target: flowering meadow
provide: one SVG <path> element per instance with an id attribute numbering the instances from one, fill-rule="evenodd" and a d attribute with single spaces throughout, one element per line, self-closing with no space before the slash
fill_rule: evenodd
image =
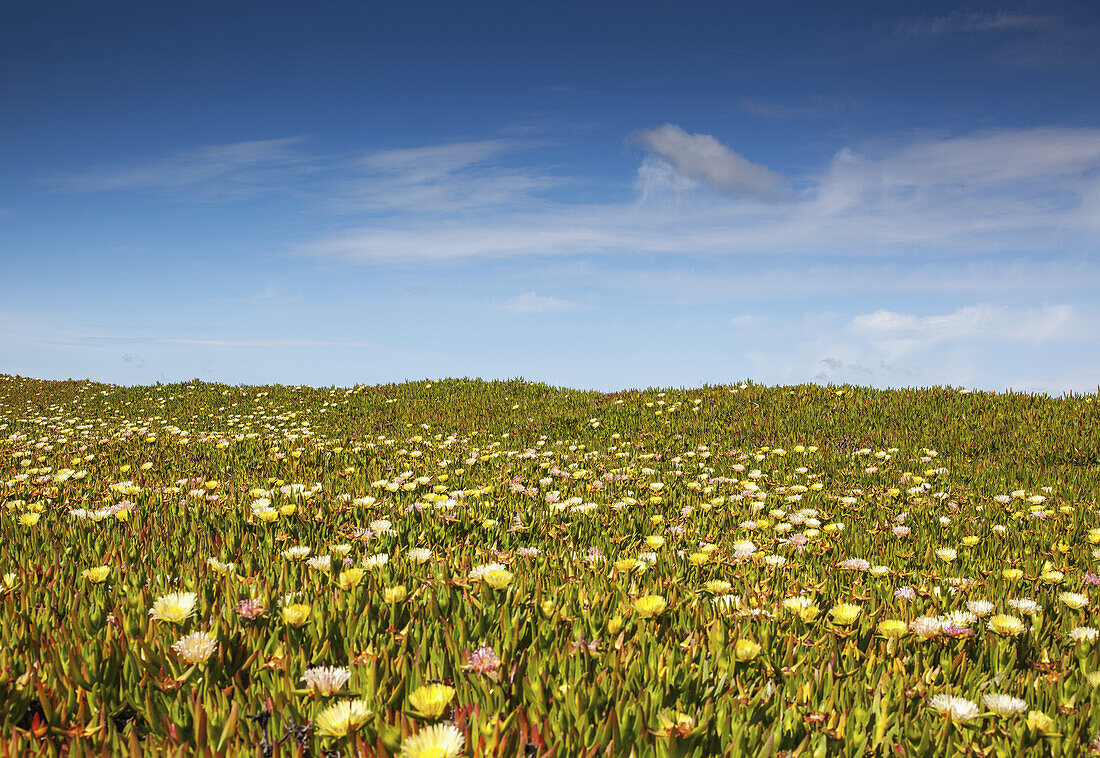
<path id="1" fill-rule="evenodd" d="M 519 382 L 444 381 L 357 388 L 243 387 L 198 383 L 132 387 L 0 377 L 0 755 L 105 756 L 696 756 L 1075 756 L 1100 751 L 1100 511 L 1100 420 L 1095 396 L 1050 397 L 937 389 L 886 392 L 852 387 L 738 385 L 600 394 Z"/>

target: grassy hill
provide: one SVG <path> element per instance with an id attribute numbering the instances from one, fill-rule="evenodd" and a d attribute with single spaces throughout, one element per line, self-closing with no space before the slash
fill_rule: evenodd
<path id="1" fill-rule="evenodd" d="M 446 380 L 357 388 L 241 387 L 202 383 L 132 387 L 0 377 L 0 590 L 7 623 L 0 630 L 0 717 L 8 753 L 230 755 L 338 751 L 343 755 L 846 755 L 883 754 L 1080 755 L 1100 731 L 1092 701 L 1100 676 L 1091 601 L 1099 552 L 1100 426 L 1096 397 L 966 393 L 947 388 L 889 391 L 850 387 L 741 385 L 594 393 L 515 381 Z"/>

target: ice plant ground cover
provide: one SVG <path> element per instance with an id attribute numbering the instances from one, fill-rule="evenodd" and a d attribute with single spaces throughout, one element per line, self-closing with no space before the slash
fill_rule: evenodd
<path id="1" fill-rule="evenodd" d="M 1098 644 L 1100 425 L 1096 398 L 825 387 L 731 386 L 599 394 L 524 383 L 453 380 L 358 388 L 235 387 L 198 383 L 133 388 L 0 377 L 0 751 L 3 755 L 682 756 L 748 755 L 1080 755 L 1096 749 L 1100 724 L 1100 651 Z"/>

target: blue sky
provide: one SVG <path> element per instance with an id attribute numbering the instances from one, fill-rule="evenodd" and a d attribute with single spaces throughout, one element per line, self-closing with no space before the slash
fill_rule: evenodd
<path id="1" fill-rule="evenodd" d="M 345 384 L 446 376 L 515 377 L 600 389 L 727 382 L 849 382 L 882 386 L 950 385 L 1051 392 L 1096 391 L 1100 375 L 1100 7 L 1094 3 L 526 3 L 86 3 L 34 0 L 0 5 L 0 372 L 134 384 L 199 378 L 231 382 Z"/>

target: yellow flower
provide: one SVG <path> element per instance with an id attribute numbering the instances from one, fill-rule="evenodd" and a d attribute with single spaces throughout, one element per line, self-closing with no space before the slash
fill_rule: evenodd
<path id="1" fill-rule="evenodd" d="M 462 754 L 464 746 L 464 737 L 456 726 L 449 724 L 438 724 L 429 726 L 406 738 L 402 743 L 401 758 L 459 758 Z"/>
<path id="2" fill-rule="evenodd" d="M 314 727 L 317 733 L 323 736 L 337 738 L 346 736 L 363 725 L 373 715 L 369 706 L 364 700 L 339 701 L 328 707 L 318 714 L 314 722 Z"/>
<path id="3" fill-rule="evenodd" d="M 834 623 L 840 625 L 849 625 L 855 622 L 859 617 L 861 610 L 861 606 L 845 603 L 841 603 L 834 606 L 830 611 L 831 616 Z"/>
<path id="4" fill-rule="evenodd" d="M 341 571 L 338 578 L 339 586 L 345 590 L 350 590 L 358 587 L 364 577 L 365 571 L 360 568 L 348 568 Z"/>
<path id="5" fill-rule="evenodd" d="M 613 565 L 617 572 L 628 573 L 637 569 L 640 567 L 640 561 L 634 558 L 628 557 L 615 561 Z"/>
<path id="6" fill-rule="evenodd" d="M 747 639 L 739 639 L 735 645 L 734 653 L 736 660 L 744 662 L 752 660 L 758 657 L 761 647 L 758 643 Z"/>
<path id="7" fill-rule="evenodd" d="M 1043 571 L 1040 577 L 1042 581 L 1051 584 L 1058 584 L 1062 582 L 1064 575 L 1062 572 L 1054 569 L 1048 569 Z"/>
<path id="8" fill-rule="evenodd" d="M 908 623 L 902 620 L 892 619 L 886 619 L 878 624 L 878 631 L 881 636 L 887 638 L 895 638 L 903 636 L 908 632 Z"/>
<path id="9" fill-rule="evenodd" d="M 1087 536 L 1088 541 L 1093 544 L 1100 544 L 1100 528 L 1093 528 L 1088 531 Z"/>
<path id="10" fill-rule="evenodd" d="M 962 544 L 967 547 L 973 547 L 980 543 L 980 539 L 978 536 L 971 535 L 966 537 L 962 539 Z"/>
<path id="11" fill-rule="evenodd" d="M 1003 614 L 999 614 L 991 617 L 988 623 L 988 628 L 997 634 L 1004 636 L 1017 636 L 1025 631 L 1025 626 L 1023 622 L 1014 616 Z"/>
<path id="12" fill-rule="evenodd" d="M 705 589 L 713 594 L 723 594 L 727 593 L 732 589 L 732 585 L 730 582 L 723 580 L 712 580 L 705 583 Z"/>
<path id="13" fill-rule="evenodd" d="M 1015 581 L 1023 577 L 1023 570 L 1016 568 L 1007 568 L 1002 571 L 1002 578 L 1008 581 Z"/>
<path id="14" fill-rule="evenodd" d="M 399 603 L 405 600 L 407 596 L 407 591 L 405 585 L 398 585 L 385 588 L 383 594 L 385 603 Z"/>
<path id="15" fill-rule="evenodd" d="M 278 512 L 280 515 L 287 516 L 293 515 L 297 509 L 297 505 L 290 503 L 281 505 L 278 509 Z M 261 518 L 265 518 L 263 514 L 261 514 Z"/>
<path id="16" fill-rule="evenodd" d="M 1027 722 L 1029 729 L 1033 729 L 1042 733 L 1046 733 L 1052 731 L 1054 727 L 1054 720 L 1042 711 L 1033 710 L 1028 713 Z"/>
<path id="17" fill-rule="evenodd" d="M 104 582 L 110 573 L 110 568 L 107 566 L 99 566 L 87 569 L 82 572 L 82 577 L 88 581 L 96 584 Z"/>
<path id="18" fill-rule="evenodd" d="M 790 612 L 799 616 L 801 620 L 807 623 L 814 621 L 820 615 L 820 609 L 810 597 L 802 596 L 786 598 L 782 604 L 784 608 Z"/>
<path id="19" fill-rule="evenodd" d="M 701 552 L 691 553 L 689 557 L 689 562 L 695 566 L 701 566 L 707 563 L 709 559 L 709 554 Z"/>
<path id="20" fill-rule="evenodd" d="M 311 611 L 311 605 L 299 603 L 285 606 L 282 609 L 282 617 L 284 622 L 292 626 L 300 627 L 308 622 Z"/>
<path id="21" fill-rule="evenodd" d="M 652 535 L 647 537 L 645 541 L 648 547 L 655 550 L 663 546 L 665 543 L 664 537 L 657 535 Z"/>
<path id="22" fill-rule="evenodd" d="M 957 556 L 957 552 L 954 548 L 946 547 L 936 549 L 935 554 L 940 560 L 948 563 L 953 562 Z"/>
<path id="23" fill-rule="evenodd" d="M 217 573 L 224 576 L 234 572 L 235 568 L 235 563 L 224 563 L 213 557 L 207 558 L 207 565 L 209 566 Z"/>
<path id="24" fill-rule="evenodd" d="M 621 630 L 623 625 L 623 621 L 621 616 L 615 616 L 607 622 L 607 630 L 610 635 L 618 634 Z"/>
<path id="25" fill-rule="evenodd" d="M 20 514 L 19 523 L 24 526 L 33 526 L 37 524 L 40 518 L 40 513 L 34 512 Z"/>
<path id="26" fill-rule="evenodd" d="M 512 581 L 514 576 L 510 571 L 499 569 L 486 571 L 482 578 L 484 582 L 494 589 L 502 589 L 508 586 Z"/>
<path id="27" fill-rule="evenodd" d="M 646 619 L 660 615 L 667 608 L 667 601 L 661 595 L 646 595 L 637 598 L 632 604 L 636 612 L 641 618 Z"/>
<path id="28" fill-rule="evenodd" d="M 409 695 L 409 701 L 415 711 L 420 715 L 427 718 L 436 718 L 442 715 L 456 694 L 455 688 L 442 684 L 431 684 L 419 687 Z"/>
<path id="29" fill-rule="evenodd" d="M 194 614 L 197 602 L 197 593 L 181 592 L 168 594 L 156 599 L 149 613 L 153 619 L 172 623 L 181 623 Z"/>

